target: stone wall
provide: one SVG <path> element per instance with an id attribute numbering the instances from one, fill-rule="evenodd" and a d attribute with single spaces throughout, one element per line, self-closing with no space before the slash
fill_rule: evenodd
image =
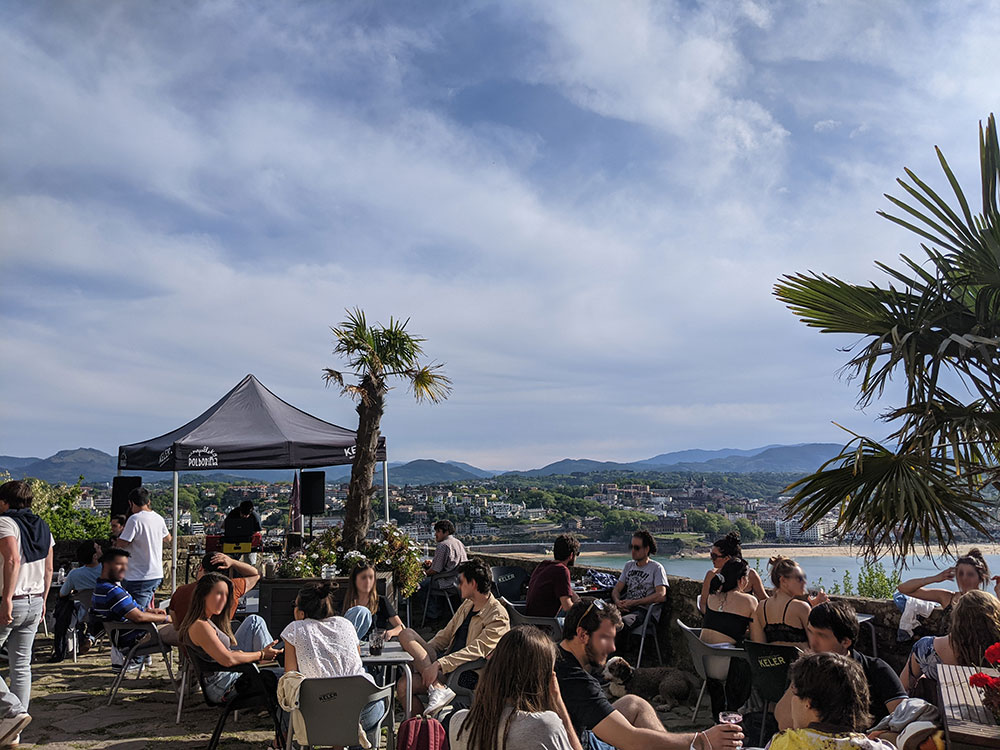
<path id="1" fill-rule="evenodd" d="M 690 627 L 701 627 L 702 616 L 697 607 L 697 598 L 701 591 L 702 581 L 668 575 L 669 589 L 658 631 L 662 655 L 666 664 L 688 669 L 692 668 L 689 653 L 683 642 L 683 634 L 675 622 L 679 619 Z M 887 661 L 894 669 L 899 670 L 903 667 L 914 640 L 919 636 L 941 632 L 941 609 L 936 610 L 915 633 L 913 637 L 901 642 L 897 641 L 897 632 L 901 614 L 893 601 L 850 597 L 831 597 L 832 599 L 846 601 L 859 613 L 874 615 L 877 655 Z M 538 564 L 538 560 L 508 556 L 473 553 L 489 565 L 512 565 L 531 571 Z M 872 654 L 871 629 L 866 625 L 860 628 L 857 646 L 862 653 Z M 603 570 L 617 574 L 618 569 L 576 566 L 570 570 L 574 578 L 584 575 L 588 569 Z M 644 653 L 644 664 L 651 665 L 652 661 L 646 662 Z"/>

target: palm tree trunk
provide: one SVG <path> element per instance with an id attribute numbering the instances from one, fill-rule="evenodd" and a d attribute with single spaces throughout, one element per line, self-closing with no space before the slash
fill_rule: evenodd
<path id="1" fill-rule="evenodd" d="M 345 513 L 343 533 L 343 543 L 346 549 L 358 549 L 370 526 L 370 501 L 377 456 L 377 448 L 380 435 L 380 422 L 384 409 L 384 387 L 366 375 L 361 384 L 365 394 L 356 407 L 359 417 L 355 454 L 347 498 L 345 502 Z"/>

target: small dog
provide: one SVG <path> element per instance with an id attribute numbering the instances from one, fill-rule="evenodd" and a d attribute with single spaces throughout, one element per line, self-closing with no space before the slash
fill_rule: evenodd
<path id="1" fill-rule="evenodd" d="M 616 656 L 608 660 L 603 671 L 603 678 L 611 683 L 606 687 L 612 698 L 620 698 L 627 694 L 634 694 L 646 699 L 653 704 L 672 708 L 689 700 L 693 691 L 697 692 L 699 685 L 697 678 L 681 670 L 671 667 L 633 668 L 624 658 Z"/>
<path id="2" fill-rule="evenodd" d="M 621 698 L 629 692 L 628 686 L 636 670 L 623 658 L 615 655 L 606 662 L 603 675 L 604 679 L 610 682 L 607 689 L 611 696 L 615 698 Z"/>

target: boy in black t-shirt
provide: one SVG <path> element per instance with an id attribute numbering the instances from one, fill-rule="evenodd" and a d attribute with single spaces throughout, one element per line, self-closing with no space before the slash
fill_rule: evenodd
<path id="1" fill-rule="evenodd" d="M 704 732 L 677 734 L 667 733 L 649 702 L 635 695 L 626 695 L 613 703 L 609 702 L 596 678 L 586 671 L 589 666 L 602 666 L 615 649 L 615 636 L 623 621 L 616 607 L 599 599 L 585 598 L 573 605 L 566 617 L 562 642 L 558 645 L 555 671 L 563 701 L 585 750 L 608 750 L 615 747 L 624 750 L 732 750 L 741 746 L 743 733 L 737 725 L 718 725 Z"/>

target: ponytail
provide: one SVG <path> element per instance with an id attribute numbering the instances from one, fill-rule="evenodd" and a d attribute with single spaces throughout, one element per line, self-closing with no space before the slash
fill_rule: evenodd
<path id="1" fill-rule="evenodd" d="M 709 593 L 712 594 L 719 592 L 724 593 L 734 590 L 739 587 L 739 582 L 748 574 L 748 564 L 745 560 L 738 558 L 727 561 L 711 580 L 709 584 Z"/>
<path id="2" fill-rule="evenodd" d="M 334 594 L 337 589 L 333 584 L 327 581 L 305 585 L 298 593 L 296 600 L 296 607 L 309 619 L 321 620 L 334 616 L 336 612 L 334 601 Z"/>

